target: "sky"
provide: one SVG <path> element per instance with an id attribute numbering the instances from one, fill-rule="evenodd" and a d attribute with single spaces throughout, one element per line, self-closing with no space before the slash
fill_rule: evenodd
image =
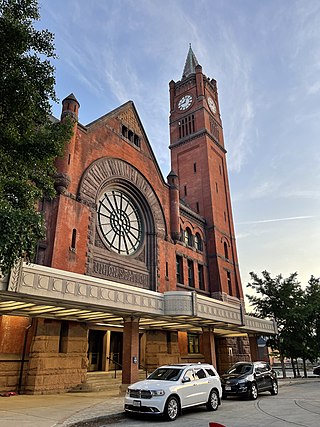
<path id="1" fill-rule="evenodd" d="M 164 177 L 170 172 L 169 141 L 169 80 L 179 81 L 181 77 L 190 43 L 194 52 L 206 75 L 217 80 L 221 115 L 223 124 L 232 203 L 242 284 L 246 294 L 251 271 L 259 274 L 266 269 L 273 276 L 281 274 L 285 277 L 294 272 L 298 272 L 298 279 L 304 287 L 312 275 L 320 277 L 320 16 L 320 2 L 315 0 L 39 0 L 41 20 L 36 27 L 46 28 L 55 34 L 56 52 L 59 58 L 53 62 L 56 68 L 56 92 L 60 101 L 73 92 L 80 103 L 79 122 L 87 124 L 129 100 L 133 100 Z M 61 103 L 53 106 L 54 116 L 60 117 Z"/>

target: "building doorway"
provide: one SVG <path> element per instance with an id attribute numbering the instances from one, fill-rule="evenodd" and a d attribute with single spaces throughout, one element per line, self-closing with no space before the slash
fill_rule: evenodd
<path id="1" fill-rule="evenodd" d="M 117 332 L 111 331 L 110 338 L 110 351 L 109 356 L 110 354 L 109 365 L 109 370 L 116 369 L 122 369 L 122 360 L 123 338 L 123 333 L 121 332 Z"/>
<path id="2" fill-rule="evenodd" d="M 89 330 L 88 347 L 88 359 L 89 363 L 88 370 L 90 372 L 95 371 L 99 371 L 104 370 L 102 366 L 103 360 L 103 352 L 105 331 L 97 330 Z"/>

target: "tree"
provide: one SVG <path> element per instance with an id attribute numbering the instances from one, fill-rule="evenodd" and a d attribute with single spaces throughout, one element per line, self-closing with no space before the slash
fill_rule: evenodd
<path id="1" fill-rule="evenodd" d="M 246 295 L 254 310 L 255 315 L 262 318 L 274 318 L 277 324 L 279 334 L 269 339 L 269 344 L 273 350 L 279 351 L 284 377 L 286 376 L 284 365 L 284 357 L 291 357 L 292 361 L 300 355 L 301 349 L 301 343 L 305 341 L 306 333 L 305 328 L 301 327 L 305 322 L 305 311 L 302 309 L 303 305 L 303 291 L 297 279 L 297 273 L 291 274 L 288 278 L 284 278 L 280 274 L 273 279 L 268 271 L 263 271 L 260 279 L 257 274 L 251 272 L 250 275 L 253 282 L 246 285 L 255 290 L 255 295 Z M 294 363 L 293 368 L 295 373 Z"/>
<path id="2" fill-rule="evenodd" d="M 7 272 L 21 256 L 30 261 L 33 257 L 37 241 L 44 237 L 44 225 L 42 217 L 37 210 L 37 204 L 41 197 L 54 197 L 54 159 L 62 154 L 65 143 L 70 139 L 72 132 L 72 125 L 70 121 L 63 124 L 52 120 L 50 101 L 57 101 L 54 88 L 54 69 L 49 60 L 55 58 L 53 36 L 48 30 L 36 30 L 32 23 L 40 19 L 37 0 L 0 0 L 0 161 L 0 271 Z"/>
<path id="3" fill-rule="evenodd" d="M 309 340 L 308 347 L 309 353 L 308 358 L 313 361 L 314 361 L 319 357 L 320 353 L 320 278 L 316 278 L 312 275 L 305 290 L 305 297 L 306 323 L 308 326 Z"/>

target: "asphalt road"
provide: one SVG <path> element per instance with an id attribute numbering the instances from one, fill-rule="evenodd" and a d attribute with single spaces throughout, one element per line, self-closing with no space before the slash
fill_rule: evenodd
<path id="1" fill-rule="evenodd" d="M 129 418 L 125 416 L 102 422 L 87 423 L 85 427 L 165 427 L 169 426 L 174 427 L 208 427 L 209 422 L 216 422 L 228 427 L 282 427 L 287 426 L 320 427 L 320 386 L 319 382 L 297 384 L 281 387 L 278 396 L 272 396 L 267 392 L 260 395 L 256 401 L 244 400 L 236 398 L 229 398 L 223 401 L 217 412 L 209 412 L 204 407 L 200 407 L 184 411 L 183 415 L 173 422 L 169 422 L 158 419 L 142 417 Z"/>

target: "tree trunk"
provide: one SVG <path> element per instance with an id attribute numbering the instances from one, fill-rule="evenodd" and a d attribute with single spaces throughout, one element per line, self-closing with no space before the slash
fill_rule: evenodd
<path id="1" fill-rule="evenodd" d="M 298 377 L 297 376 L 295 366 L 294 360 L 291 356 L 291 362 L 294 378 Z"/>
<path id="2" fill-rule="evenodd" d="M 287 377 L 286 374 L 286 369 L 284 361 L 284 359 L 283 355 L 280 355 L 280 361 L 282 370 L 282 374 L 284 379 Z"/>
<path id="3" fill-rule="evenodd" d="M 308 377 L 307 373 L 306 360 L 307 359 L 303 358 L 303 363 L 304 377 L 306 378 Z"/>
<path id="4" fill-rule="evenodd" d="M 297 377 L 301 377 L 301 376 L 300 372 L 299 367 L 298 359 L 296 359 L 297 371 Z"/>

